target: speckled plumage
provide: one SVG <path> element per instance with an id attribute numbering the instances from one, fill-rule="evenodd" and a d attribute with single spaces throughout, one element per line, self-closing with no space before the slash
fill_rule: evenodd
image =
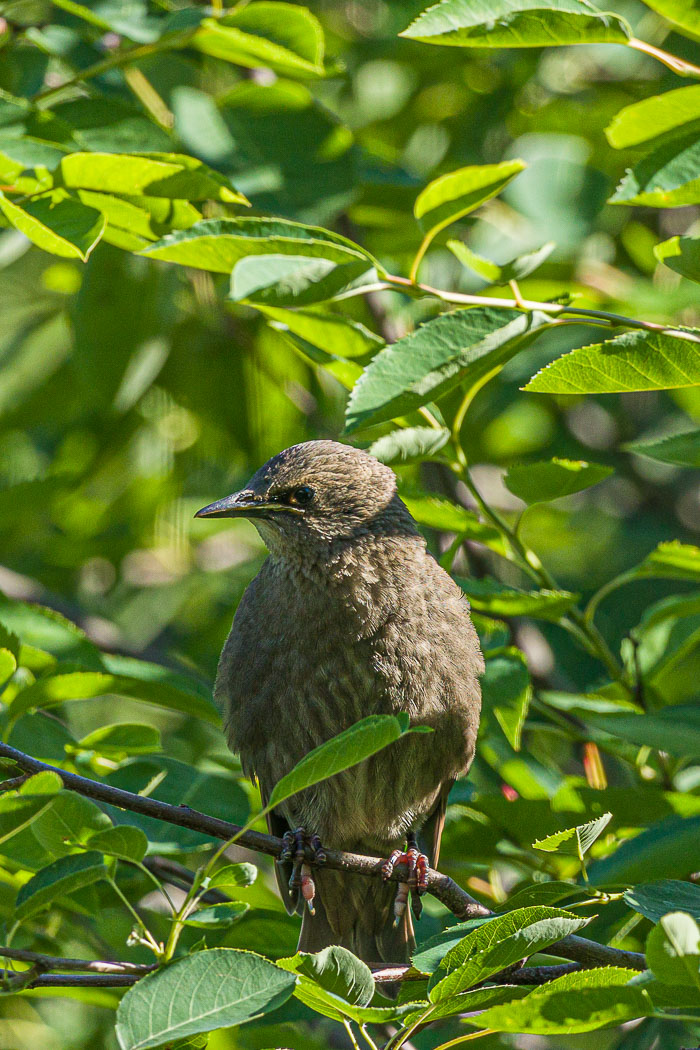
<path id="1" fill-rule="evenodd" d="M 435 864 L 446 794 L 455 778 L 466 773 L 472 761 L 480 709 L 479 677 L 484 665 L 462 592 L 427 552 L 424 541 L 397 493 L 394 473 L 364 452 L 326 440 L 301 444 L 279 454 L 255 474 L 245 491 L 267 499 L 301 484 L 314 489 L 313 504 L 302 514 L 279 512 L 254 520 L 271 554 L 241 600 L 219 664 L 215 694 L 223 709 L 229 745 L 240 754 L 246 774 L 257 778 L 264 796 L 308 751 L 369 714 L 408 711 L 412 723 L 432 726 L 434 733 L 409 735 L 361 764 L 288 800 L 272 816 L 271 827 L 279 834 L 286 824 L 317 833 L 325 846 L 386 856 L 396 847 L 403 848 L 407 830 L 436 825 L 435 841 L 422 845 Z M 413 931 L 408 916 L 397 931 L 392 925 L 393 887 L 319 869 L 317 916 L 304 915 L 300 947 L 310 951 L 341 942 L 369 962 L 406 960 Z"/>

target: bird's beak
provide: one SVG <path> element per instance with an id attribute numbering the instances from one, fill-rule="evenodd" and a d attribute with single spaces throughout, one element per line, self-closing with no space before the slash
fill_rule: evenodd
<path id="1" fill-rule="evenodd" d="M 221 499 L 197 511 L 194 516 L 198 518 L 231 517 L 253 518 L 258 517 L 266 517 L 272 513 L 284 511 L 298 513 L 299 509 L 280 502 L 271 501 L 257 496 L 249 490 L 244 490 Z"/>

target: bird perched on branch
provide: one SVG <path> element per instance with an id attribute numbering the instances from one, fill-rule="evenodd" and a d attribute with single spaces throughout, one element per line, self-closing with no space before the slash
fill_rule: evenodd
<path id="1" fill-rule="evenodd" d="M 468 771 L 473 758 L 480 711 L 480 685 L 483 660 L 464 596 L 433 558 L 398 493 L 394 472 L 365 452 L 325 439 L 300 444 L 279 453 L 255 473 L 245 489 L 198 511 L 198 517 L 246 517 L 252 520 L 271 554 L 242 598 L 219 663 L 215 695 L 223 709 L 229 747 L 240 754 L 245 774 L 257 780 L 265 801 L 276 783 L 309 751 L 370 714 L 408 712 L 412 724 L 430 726 L 434 733 L 406 735 L 364 762 L 285 801 L 267 817 L 271 833 L 285 837 L 285 851 L 275 868 L 286 908 L 304 915 L 298 949 L 311 952 L 340 943 L 368 963 L 406 963 L 414 942 L 410 911 L 405 906 L 409 888 L 418 914 L 427 864 L 436 865 L 448 791 L 455 779 Z M 322 861 L 324 847 L 386 856 L 385 877 L 399 861 L 408 864 L 407 885 L 360 879 L 316 866 L 313 875 L 304 860 L 307 846 Z"/>

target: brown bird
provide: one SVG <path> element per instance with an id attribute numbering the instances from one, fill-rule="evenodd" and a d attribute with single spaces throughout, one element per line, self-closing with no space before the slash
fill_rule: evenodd
<path id="1" fill-rule="evenodd" d="M 480 714 L 480 685 L 483 661 L 464 595 L 430 554 L 408 510 L 398 496 L 395 473 L 365 452 L 327 440 L 304 443 L 280 452 L 256 472 L 245 489 L 198 511 L 198 517 L 251 517 L 270 554 L 240 601 L 219 665 L 214 695 L 223 708 L 229 747 L 240 754 L 245 774 L 257 780 L 265 801 L 276 783 L 309 751 L 370 714 L 408 712 L 412 724 L 430 726 L 434 733 L 407 735 L 364 762 L 283 802 L 268 818 L 271 833 L 286 836 L 287 849 L 275 869 L 286 908 L 304 915 L 298 949 L 313 952 L 332 944 L 344 945 L 369 964 L 407 962 L 414 940 L 405 884 L 395 894 L 392 885 L 316 867 L 317 900 L 303 850 L 309 844 L 322 860 L 322 846 L 387 857 L 386 874 L 398 860 L 407 860 L 415 912 L 427 865 L 436 866 L 447 796 L 453 781 L 470 770 Z"/>

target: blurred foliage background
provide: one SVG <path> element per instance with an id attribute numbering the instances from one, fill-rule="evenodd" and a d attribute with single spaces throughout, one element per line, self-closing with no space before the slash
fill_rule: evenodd
<path id="1" fill-rule="evenodd" d="M 192 520 L 196 509 L 242 486 L 258 465 L 284 446 L 312 438 L 342 438 L 346 390 L 327 370 L 313 364 L 253 308 L 226 301 L 227 278 L 129 254 L 129 243 L 99 243 L 85 264 L 44 254 L 13 228 L 0 231 L 0 582 L 6 626 L 27 628 L 23 640 L 71 661 L 73 642 L 24 616 L 22 602 L 39 602 L 74 620 L 101 651 L 138 657 L 193 675 L 206 695 L 238 600 L 266 554 L 250 524 Z M 557 249 L 520 290 L 529 299 L 547 299 L 575 290 L 581 304 L 655 321 L 700 325 L 696 286 L 656 261 L 652 245 L 698 225 L 698 207 L 662 210 L 605 203 L 635 153 L 611 148 L 603 131 L 622 106 L 678 86 L 678 77 L 648 56 L 614 45 L 495 51 L 435 48 L 397 37 L 423 5 L 412 0 L 335 0 L 308 4 L 323 26 L 332 69 L 326 78 L 291 78 L 267 69 L 249 68 L 186 48 L 147 56 L 135 64 L 174 120 L 156 122 L 142 81 L 113 68 L 96 79 L 103 105 L 85 106 L 78 91 L 23 131 L 29 136 L 58 141 L 61 120 L 83 150 L 172 151 L 196 156 L 231 179 L 258 212 L 325 226 L 358 240 L 395 273 L 406 273 L 421 240 L 411 215 L 414 197 L 430 178 L 456 168 L 522 157 L 529 166 L 501 195 L 458 228 L 474 250 L 501 261 L 554 240 Z M 662 540 L 698 543 L 700 488 L 697 472 L 626 452 L 626 443 L 676 432 L 700 422 L 699 388 L 579 397 L 523 393 L 520 388 L 536 370 L 566 350 L 598 339 L 597 329 L 551 331 L 509 363 L 476 398 L 461 436 L 474 478 L 487 502 L 511 521 L 523 504 L 502 485 L 503 470 L 515 462 L 559 456 L 608 464 L 615 473 L 591 490 L 528 510 L 521 533 L 563 587 L 587 598 L 615 575 L 638 563 Z M 574 860 L 533 854 L 533 839 L 612 809 L 619 842 L 653 822 L 700 813 L 700 767 L 689 760 L 665 764 L 651 748 L 592 749 L 580 724 L 538 699 L 541 691 L 581 695 L 602 684 L 602 669 L 558 624 L 518 617 L 479 627 L 523 651 L 537 694 L 517 753 L 488 717 L 469 785 L 457 786 L 446 830 L 441 867 L 494 906 L 522 879 L 576 874 Z M 77 753 L 78 767 L 139 790 L 170 762 L 171 799 L 235 820 L 245 818 L 252 793 L 214 725 L 112 695 L 70 705 L 19 722 L 10 742 L 52 762 L 65 757 L 65 747 L 108 722 L 150 722 L 161 731 L 164 756 L 132 757 L 128 775 L 87 747 Z M 115 47 L 109 33 L 87 36 L 68 5 L 19 0 L 0 5 L 0 90 L 16 98 L 50 90 Z M 92 990 L 61 998 L 40 993 L 0 1000 L 0 1045 L 8 1050 L 113 1047 L 113 992 Z M 63 912 L 37 942 L 69 956 L 104 950 L 123 958 L 130 922 L 115 896 L 91 887 L 81 913 Z M 665 681 L 675 704 L 698 697 L 700 612 L 647 632 L 637 656 L 649 666 L 672 659 Z M 264 1023 L 211 1035 L 211 1049 L 330 1046 L 328 1030 L 293 1000 Z M 296 931 L 264 879 L 246 892 L 258 907 L 213 943 L 254 948 L 274 957 L 294 951 Z M 598 624 L 615 651 L 650 605 L 672 594 L 696 594 L 692 584 L 644 578 L 602 603 Z M 435 313 L 435 304 L 379 291 L 343 303 L 343 312 L 392 342 Z M 652 1020 L 639 1031 L 552 1037 L 546 1047 L 674 1050 L 689 1036 Z M 637 35 L 689 58 L 695 45 L 638 0 L 616 0 L 615 11 L 629 19 Z M 439 462 L 398 467 L 404 492 L 426 491 L 473 508 L 472 495 Z M 426 284 L 470 292 L 486 286 L 450 254 L 441 239 L 422 265 Z M 591 935 L 638 951 L 649 925 L 616 903 L 590 928 Z M 137 42 L 148 41 L 148 4 L 90 4 Z M 472 542 L 461 555 L 460 571 L 522 585 L 518 572 Z M 689 844 L 631 878 L 684 878 L 700 864 Z M 541 1047 L 541 1037 L 501 1036 L 483 1040 L 484 1047 Z M 445 914 L 433 901 L 419 931 L 422 938 L 445 925 Z M 5 919 L 11 919 L 11 888 L 21 848 L 16 844 L 6 874 Z M 16 132 L 0 94 L 0 151 Z M 426 529 L 437 557 L 448 548 L 455 533 Z M 194 844 L 168 828 L 171 851 L 185 859 Z M 414 1037 L 419 1047 L 437 1046 L 445 1030 Z M 205 217 L 227 211 L 217 203 L 204 205 Z M 365 446 L 388 427 L 357 438 Z M 680 813 L 680 796 L 698 803 Z M 606 838 L 595 847 L 605 865 Z M 148 240 L 161 233 L 156 215 Z"/>

